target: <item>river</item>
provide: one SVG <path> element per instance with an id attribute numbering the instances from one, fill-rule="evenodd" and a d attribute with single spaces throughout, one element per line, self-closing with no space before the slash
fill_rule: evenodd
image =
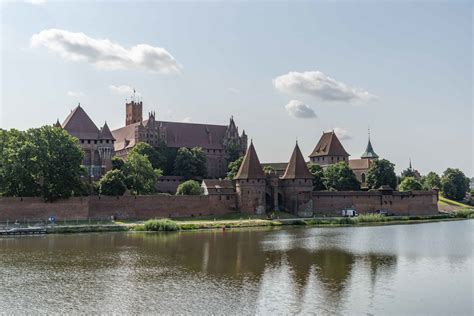
<path id="1" fill-rule="evenodd" d="M 0 314 L 100 313 L 138 314 L 145 313 L 228 314 L 401 314 L 474 314 L 474 220 L 410 225 L 336 228 L 309 228 L 305 227 L 166 233 L 109 233 L 12 237 L 0 237 Z"/>

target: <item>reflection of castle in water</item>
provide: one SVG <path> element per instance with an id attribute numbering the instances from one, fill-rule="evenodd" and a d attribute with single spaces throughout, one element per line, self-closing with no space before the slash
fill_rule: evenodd
<path id="1" fill-rule="evenodd" d="M 262 244 L 263 238 L 268 236 L 268 231 L 224 232 L 183 233 L 173 235 L 180 238 L 172 238 L 173 234 L 164 239 L 162 235 L 136 235 L 137 238 L 148 240 L 156 253 L 168 253 L 172 250 L 173 255 L 167 258 L 166 265 L 171 265 L 187 273 L 212 276 L 241 289 L 245 287 L 245 282 L 255 282 L 260 291 L 267 294 L 277 287 L 288 292 L 293 297 L 296 310 L 301 312 L 306 304 L 316 299 L 323 300 L 334 306 L 340 305 L 346 296 L 356 265 L 358 273 L 363 270 L 362 276 L 367 277 L 364 283 L 373 288 L 380 275 L 392 274 L 397 261 L 396 256 L 372 253 L 365 255 L 355 254 L 339 248 L 332 248 L 312 249 L 299 245 L 298 237 L 291 241 L 289 246 L 284 249 L 266 249 Z M 289 284 L 282 284 L 282 280 L 287 280 Z M 262 298 L 256 298 L 256 303 Z M 275 234 L 281 233 L 277 230 Z"/>

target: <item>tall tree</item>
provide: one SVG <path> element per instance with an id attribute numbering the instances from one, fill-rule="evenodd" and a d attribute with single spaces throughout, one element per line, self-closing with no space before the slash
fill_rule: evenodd
<path id="1" fill-rule="evenodd" d="M 147 157 L 152 165 L 153 169 L 159 169 L 163 170 L 166 166 L 166 156 L 160 151 L 156 149 L 147 143 L 143 142 L 138 142 L 133 148 L 130 152 L 136 152 Z"/>
<path id="2" fill-rule="evenodd" d="M 309 166 L 309 170 L 310 172 L 313 176 L 313 190 L 316 191 L 326 190 L 327 189 L 324 183 L 324 169 L 319 165 L 312 163 Z"/>
<path id="3" fill-rule="evenodd" d="M 125 183 L 126 179 L 122 171 L 115 169 L 116 170 L 111 170 L 106 173 L 99 181 L 99 190 L 100 194 L 114 196 L 119 196 L 124 194 L 127 188 Z"/>
<path id="4" fill-rule="evenodd" d="M 442 192 L 444 196 L 450 199 L 459 200 L 463 199 L 466 195 L 466 194 L 469 189 L 469 180 L 462 171 L 458 169 L 449 168 L 444 171 L 441 180 L 441 186 Z"/>
<path id="5" fill-rule="evenodd" d="M 146 156 L 142 155 L 137 152 L 131 152 L 128 156 L 125 162 L 124 167 L 124 174 L 126 178 L 126 185 L 133 193 L 138 195 L 143 194 L 152 194 L 155 190 L 155 183 L 158 177 L 162 175 L 161 169 L 153 169 L 152 165 Z"/>
<path id="6" fill-rule="evenodd" d="M 32 140 L 26 132 L 22 132 L 17 130 L 12 129 L 8 131 L 1 129 L 0 138 L 0 194 L 6 196 L 36 196 L 40 195 L 39 173 L 40 169 L 36 144 Z"/>
<path id="7" fill-rule="evenodd" d="M 431 190 L 435 188 L 440 189 L 441 189 L 441 180 L 438 174 L 432 171 L 427 174 L 427 175 L 423 177 L 421 182 L 424 189 L 427 190 Z"/>
<path id="8" fill-rule="evenodd" d="M 232 142 L 227 148 L 227 163 L 230 163 L 238 159 L 242 154 L 240 146 L 239 146 L 234 142 Z"/>
<path id="9" fill-rule="evenodd" d="M 395 173 L 394 167 L 395 165 L 389 161 L 385 159 L 381 159 L 379 160 L 374 160 L 371 165 L 367 173 L 367 184 L 369 188 L 373 189 L 377 189 L 383 185 L 389 185 L 392 189 L 396 189 L 397 185 L 397 177 Z"/>
<path id="10" fill-rule="evenodd" d="M 239 170 L 244 158 L 243 155 L 236 160 L 228 164 L 228 171 L 226 175 L 226 179 L 231 180 L 233 180 Z"/>
<path id="11" fill-rule="evenodd" d="M 325 169 L 324 174 L 324 183 L 327 189 L 332 189 L 338 191 L 351 191 L 360 190 L 360 183 L 357 179 L 351 168 L 344 162 L 341 162 L 331 165 Z"/>
<path id="12" fill-rule="evenodd" d="M 207 173 L 207 159 L 204 153 L 200 147 L 196 147 L 190 150 L 190 149 L 183 147 L 178 150 L 178 152 L 175 160 L 174 169 L 174 174 L 181 176 L 186 179 L 190 179 L 194 177 L 205 177 Z"/>
<path id="13" fill-rule="evenodd" d="M 47 125 L 37 129 L 32 129 L 27 132 L 31 140 L 35 142 L 37 150 L 37 158 L 39 163 L 42 194 L 45 200 L 52 200 L 68 198 L 76 192 L 80 192 L 82 186 L 81 179 L 84 175 L 84 170 L 81 166 L 84 154 L 78 143 L 77 138 L 70 136 L 65 130 Z"/>
<path id="14" fill-rule="evenodd" d="M 399 191 L 404 191 L 421 190 L 422 188 L 422 187 L 421 183 L 417 181 L 414 177 L 405 177 L 401 182 L 399 186 Z"/>

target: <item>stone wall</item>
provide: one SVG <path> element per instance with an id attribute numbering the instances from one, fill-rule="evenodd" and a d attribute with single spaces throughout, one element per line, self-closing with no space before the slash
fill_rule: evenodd
<path id="1" fill-rule="evenodd" d="M 213 196 L 169 196 L 165 195 L 145 196 L 98 197 L 98 196 L 72 198 L 51 203 L 45 202 L 39 198 L 0 198 L 0 221 L 47 220 L 51 215 L 58 220 L 110 219 L 112 215 L 119 219 L 147 219 L 161 217 L 185 217 L 205 215 L 219 215 L 236 212 L 236 198 L 234 194 Z"/>
<path id="2" fill-rule="evenodd" d="M 354 208 L 361 214 L 374 212 L 378 210 L 383 210 L 396 215 L 429 215 L 438 213 L 438 205 L 437 207 L 438 198 L 437 191 L 424 191 L 402 192 L 395 191 L 391 193 L 354 191 L 346 192 L 334 192 L 316 191 L 311 193 L 314 214 L 320 216 L 340 216 L 343 208 Z M 303 197 L 301 200 L 306 201 Z"/>

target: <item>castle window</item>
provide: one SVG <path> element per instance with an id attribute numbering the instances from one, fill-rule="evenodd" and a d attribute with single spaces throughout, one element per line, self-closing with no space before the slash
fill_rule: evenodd
<path id="1" fill-rule="evenodd" d="M 81 139 L 81 143 L 84 143 L 84 141 L 85 140 Z"/>
<path id="2" fill-rule="evenodd" d="M 90 140 L 88 140 L 88 144 L 90 144 Z"/>
<path id="3" fill-rule="evenodd" d="M 97 144 L 97 140 L 94 140 L 94 144 Z"/>
<path id="4" fill-rule="evenodd" d="M 364 173 L 361 174 L 361 179 L 364 184 L 366 181 L 366 177 Z"/>

